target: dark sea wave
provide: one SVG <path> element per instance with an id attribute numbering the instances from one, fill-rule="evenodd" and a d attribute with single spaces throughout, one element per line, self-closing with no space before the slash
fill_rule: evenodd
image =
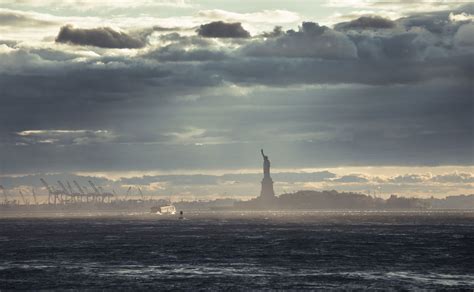
<path id="1" fill-rule="evenodd" d="M 187 220 L 179 220 L 174 217 L 154 217 L 149 215 L 59 218 L 16 218 L 0 219 L 0 289 L 126 289 L 201 290 L 294 289 L 393 289 L 474 289 L 474 213 L 358 212 L 292 212 L 235 213 L 202 213 L 186 214 Z"/>

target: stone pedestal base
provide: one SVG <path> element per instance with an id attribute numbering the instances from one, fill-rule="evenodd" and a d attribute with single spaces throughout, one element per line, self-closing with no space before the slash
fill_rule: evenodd
<path id="1" fill-rule="evenodd" d="M 271 200 L 275 199 L 275 195 L 273 187 L 273 182 L 271 178 L 269 177 L 264 177 L 264 178 L 262 181 L 262 186 L 261 190 L 260 199 L 264 199 L 264 200 L 268 199 Z"/>

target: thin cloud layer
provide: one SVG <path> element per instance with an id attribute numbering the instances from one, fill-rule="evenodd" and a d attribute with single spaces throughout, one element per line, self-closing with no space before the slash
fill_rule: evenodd
<path id="1" fill-rule="evenodd" d="M 303 22 L 300 28 L 296 31 L 291 30 L 275 38 L 271 38 L 259 43 L 251 43 L 243 48 L 244 54 L 257 57 L 280 57 L 301 58 L 305 57 L 327 59 L 354 59 L 357 54 L 357 49 L 347 36 L 343 34 L 330 29 L 324 26 L 320 26 L 316 23 L 310 22 Z"/>
<path id="2" fill-rule="evenodd" d="M 127 9 L 139 7 L 189 7 L 190 5 L 187 1 L 183 0 L 136 0 L 132 1 L 126 0 L 104 0 L 100 1 L 92 0 L 23 0 L 19 1 L 15 0 L 1 0 L 6 5 L 17 5 L 27 7 L 54 7 L 58 9 L 88 10 L 97 9 Z"/>
<path id="3" fill-rule="evenodd" d="M 17 27 L 23 27 L 46 26 L 53 26 L 58 24 L 54 22 L 47 20 L 40 19 L 31 14 L 22 12 L 12 11 L 0 9 L 0 26 Z"/>

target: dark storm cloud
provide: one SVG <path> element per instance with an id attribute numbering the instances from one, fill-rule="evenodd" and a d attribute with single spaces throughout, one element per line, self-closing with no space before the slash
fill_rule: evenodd
<path id="1" fill-rule="evenodd" d="M 258 57 L 278 57 L 301 58 L 303 57 L 329 59 L 349 59 L 356 58 L 357 50 L 353 43 L 346 35 L 330 29 L 324 26 L 320 26 L 316 23 L 308 22 L 303 22 L 302 26 L 296 31 L 291 30 L 280 36 L 275 38 L 270 38 L 262 42 L 255 42 L 243 47 L 242 52 L 244 55 Z"/>
<path id="2" fill-rule="evenodd" d="M 443 13 L 444 14 L 435 14 L 435 16 L 431 14 L 423 14 L 415 15 L 400 19 L 398 22 L 402 24 L 406 29 L 418 28 L 422 28 L 432 33 L 439 34 L 443 33 L 447 28 L 451 29 L 452 26 L 456 26 L 457 24 L 450 21 L 447 14 Z"/>
<path id="3" fill-rule="evenodd" d="M 447 11 L 443 11 L 424 13 L 418 13 L 410 15 L 406 17 L 401 18 L 395 21 L 407 30 L 416 29 L 422 28 L 434 34 L 439 35 L 451 35 L 457 30 L 459 26 L 469 22 L 471 22 L 471 20 L 454 21 L 451 17 L 457 14 L 465 14 L 470 15 L 474 14 L 474 4 L 467 4 L 455 9 Z"/>
<path id="4" fill-rule="evenodd" d="M 153 75 L 147 84 L 155 82 L 162 86 L 167 85 L 172 86 L 180 82 L 191 85 L 217 85 L 226 81 L 241 83 L 268 84 L 342 83 L 390 84 L 416 83 L 446 76 L 454 78 L 469 78 L 472 59 L 470 54 L 459 54 L 454 46 L 445 45 L 437 39 L 425 33 L 396 33 L 386 36 L 374 36 L 366 35 L 348 36 L 313 23 L 304 23 L 298 31 L 291 31 L 266 41 L 249 42 L 236 52 L 215 50 L 210 43 L 201 38 L 185 37 L 175 34 L 165 35 L 162 39 L 173 43 L 142 55 L 148 59 L 156 59 L 160 61 L 177 62 L 168 72 L 167 84 L 160 83 Z M 126 74 L 135 75 L 135 69 L 144 68 L 143 75 L 136 77 L 146 79 L 155 64 L 138 58 L 133 61 L 128 61 L 123 58 L 111 59 L 102 58 L 104 62 L 113 62 L 124 65 L 123 69 L 111 69 L 103 72 L 113 75 L 116 70 Z M 23 58 L 38 56 L 47 60 L 65 60 L 70 56 L 60 56 L 59 52 L 30 51 L 31 55 L 23 54 Z M 91 66 L 88 70 L 94 75 L 101 75 L 100 69 L 95 69 Z M 126 82 L 113 82 L 120 87 L 135 86 Z M 457 44 L 468 44 L 462 33 Z M 193 64 L 179 64 L 187 61 L 198 61 Z M 109 77 L 99 79 L 107 84 Z M 423 60 L 431 57 L 429 63 Z M 167 70 L 167 66 L 162 66 L 162 70 Z M 82 82 L 91 82 L 95 89 L 93 80 Z"/>
<path id="5" fill-rule="evenodd" d="M 105 48 L 141 48 L 145 46 L 145 42 L 139 39 L 122 32 L 118 32 L 108 27 L 88 29 L 73 28 L 70 24 L 65 26 L 61 27 L 59 34 L 56 38 L 56 42 L 63 43 L 69 43 L 77 45 L 87 45 Z"/>
<path id="6" fill-rule="evenodd" d="M 18 12 L 0 11 L 0 26 L 23 27 L 47 26 L 57 25 L 57 23 L 50 21 L 38 19 L 27 14 L 20 13 Z"/>
<path id="7" fill-rule="evenodd" d="M 410 59 L 415 60 L 420 58 L 424 52 L 424 49 L 420 49 L 415 41 L 415 39 L 420 36 L 415 33 L 400 33 L 402 34 L 392 35 L 385 37 L 379 37 L 375 39 L 371 36 L 359 35 L 351 37 L 355 44 L 357 45 L 359 58 L 367 60 L 385 60 L 389 61 L 395 59 Z"/>
<path id="8" fill-rule="evenodd" d="M 217 21 L 206 24 L 201 25 L 197 30 L 199 36 L 213 38 L 250 38 L 250 33 L 244 29 L 240 23 L 228 23 L 221 21 Z"/>
<path id="9" fill-rule="evenodd" d="M 262 33 L 262 36 L 267 38 L 272 37 L 278 37 L 282 36 L 285 32 L 283 30 L 281 26 L 275 26 L 273 30 L 270 32 L 266 32 Z"/>
<path id="10" fill-rule="evenodd" d="M 396 24 L 394 21 L 378 16 L 364 16 L 348 22 L 339 23 L 333 27 L 337 30 L 360 29 L 362 30 L 369 29 L 385 29 L 394 28 Z"/>
<path id="11" fill-rule="evenodd" d="M 462 56 L 435 60 L 421 63 L 408 60 L 382 60 L 378 62 L 369 62 L 358 59 L 347 61 L 312 59 L 304 59 L 300 58 L 295 60 L 272 58 L 250 58 L 204 64 L 201 69 L 205 72 L 218 74 L 219 77 L 230 81 L 247 85 L 256 84 L 261 84 L 277 86 L 282 86 L 294 84 L 329 84 L 350 83 L 376 85 L 414 84 L 447 77 L 456 78 L 461 82 L 469 82 L 473 73 L 472 65 L 473 59 L 471 55 Z M 392 54 L 402 57 L 412 57 L 412 51 L 401 53 L 395 52 Z"/>
<path id="12" fill-rule="evenodd" d="M 212 40 L 195 36 L 182 36 L 177 33 L 171 33 L 158 37 L 161 41 L 166 42 L 171 44 L 165 46 L 159 47 L 148 52 L 141 56 L 148 59 L 154 59 L 165 62 L 183 62 L 196 61 L 200 62 L 213 61 L 224 61 L 232 58 L 231 52 L 220 49 L 214 49 Z"/>
<path id="13" fill-rule="evenodd" d="M 325 167 L 341 165 L 468 165 L 474 163 L 472 153 L 473 146 L 472 101 L 469 94 L 471 87 L 460 88 L 439 86 L 428 89 L 422 86 L 397 86 L 393 88 L 330 90 L 326 91 L 308 90 L 301 92 L 262 92 L 263 96 L 253 95 L 241 100 L 223 98 L 219 95 L 209 100 L 197 101 L 174 105 L 169 103 L 150 105 L 148 100 L 122 99 L 99 103 L 90 98 L 74 97 L 64 101 L 64 105 L 38 102 L 27 105 L 19 103 L 16 107 L 11 103 L 2 110 L 2 138 L 9 138 L 9 132 L 4 128 L 53 129 L 59 124 L 65 129 L 77 128 L 110 129 L 119 136 L 126 135 L 122 143 L 83 144 L 64 147 L 56 144 L 37 144 L 29 146 L 13 146 L 18 141 L 14 136 L 9 143 L 0 145 L 0 152 L 11 154 L 2 158 L 2 170 L 17 173 L 26 171 L 89 170 L 126 170 L 130 167 L 143 170 L 160 169 L 239 168 L 252 167 L 261 168 L 261 163 L 258 149 L 268 147 L 273 167 Z M 170 132 L 177 125 L 193 125 L 211 130 L 218 129 L 230 130 L 224 141 L 237 143 L 196 146 L 192 143 L 182 144 L 155 144 L 156 134 Z M 298 134 L 316 130 L 322 126 L 330 127 L 326 130 L 322 127 L 322 136 L 300 140 L 291 136 L 285 137 L 288 133 Z M 25 112 L 21 119 L 8 114 L 8 110 Z M 148 99 L 153 101 L 156 97 L 153 93 Z M 45 100 L 39 94 L 33 97 Z"/>
<path id="14" fill-rule="evenodd" d="M 254 152 L 268 140 L 278 167 L 304 167 L 344 165 L 412 165 L 473 164 L 472 88 L 473 64 L 472 23 L 449 22 L 450 28 L 435 32 L 422 26 L 403 29 L 365 30 L 346 33 L 306 21 L 297 29 L 284 32 L 280 30 L 269 38 L 220 39 L 218 48 L 214 39 L 171 33 L 157 37 L 162 46 L 150 45 L 135 56 L 103 56 L 86 57 L 53 49 L 0 46 L 0 159 L 0 172 L 12 172 L 70 170 L 125 170 L 131 167 L 138 169 L 215 168 L 261 166 Z M 114 138 L 91 135 L 64 135 L 26 139 L 17 133 L 29 130 L 111 131 Z M 102 29 L 82 30 L 82 45 L 102 37 Z M 449 20 L 449 13 L 432 15 L 436 19 Z M 116 31 L 109 38 L 128 39 Z M 251 91 L 261 86 L 269 86 L 260 94 Z M 302 91 L 293 91 L 291 87 L 302 87 Z M 326 84 L 334 85 L 332 89 L 324 89 Z M 406 20 L 396 22 L 401 27 Z"/>

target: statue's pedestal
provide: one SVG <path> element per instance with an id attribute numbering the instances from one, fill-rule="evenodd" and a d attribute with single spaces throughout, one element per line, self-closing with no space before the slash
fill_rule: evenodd
<path id="1" fill-rule="evenodd" d="M 271 178 L 272 177 L 264 177 L 261 183 L 262 185 L 260 197 L 260 199 L 267 200 L 273 200 L 275 199 L 275 195 L 273 187 L 273 182 Z"/>

